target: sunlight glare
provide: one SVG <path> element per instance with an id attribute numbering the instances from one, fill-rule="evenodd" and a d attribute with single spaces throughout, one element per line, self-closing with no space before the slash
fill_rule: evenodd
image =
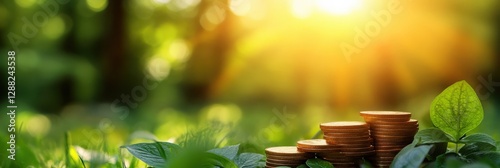
<path id="1" fill-rule="evenodd" d="M 359 8 L 360 8 L 361 4 L 362 4 L 361 0 L 316 0 L 316 4 L 318 9 L 329 14 L 334 15 L 345 15 L 350 13 Z"/>

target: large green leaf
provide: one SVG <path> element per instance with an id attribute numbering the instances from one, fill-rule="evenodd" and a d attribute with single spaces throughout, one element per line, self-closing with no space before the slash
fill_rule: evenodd
<path id="1" fill-rule="evenodd" d="M 227 158 L 223 156 L 214 153 L 208 152 L 206 152 L 201 163 L 203 164 L 206 163 L 207 167 L 211 167 L 216 166 L 224 168 L 238 168 L 238 166 L 233 162 Z"/>
<path id="2" fill-rule="evenodd" d="M 231 160 L 233 160 L 236 156 L 238 152 L 239 148 L 239 144 L 237 145 L 228 146 L 223 148 L 218 148 L 212 149 L 207 152 L 209 152 L 223 156 Z"/>
<path id="3" fill-rule="evenodd" d="M 166 161 L 169 156 L 173 153 L 178 153 L 180 149 L 181 148 L 177 145 L 172 143 L 164 142 L 157 142 L 153 143 L 141 143 L 130 145 L 121 146 L 121 148 L 126 148 L 131 154 L 145 163 L 151 166 L 156 167 L 162 167 L 166 165 Z"/>
<path id="4" fill-rule="evenodd" d="M 406 150 L 403 149 L 395 158 L 391 165 L 391 167 L 396 168 L 419 168 L 421 164 L 433 146 L 433 144 L 425 144 L 418 146 L 414 147 L 410 145 L 406 147 L 405 146 Z"/>
<path id="5" fill-rule="evenodd" d="M 472 142 L 474 143 L 469 143 L 463 146 L 459 151 L 459 153 L 465 156 L 478 152 L 491 151 L 496 151 L 496 146 L 494 146 L 490 144 L 482 142 Z"/>
<path id="6" fill-rule="evenodd" d="M 149 165 L 155 167 L 161 167 L 165 165 L 166 164 L 166 160 L 161 154 L 156 145 L 152 143 L 138 143 L 140 144 L 127 145 L 121 147 L 125 148 L 133 155 L 137 158 Z"/>
<path id="7" fill-rule="evenodd" d="M 330 162 L 315 158 L 316 159 L 308 159 L 306 162 L 307 166 L 309 166 L 311 168 L 333 168 L 333 166 Z"/>
<path id="8" fill-rule="evenodd" d="M 466 81 L 460 81 L 447 88 L 440 94 L 436 97 L 432 103 L 430 111 L 430 116 L 433 124 L 454 138 L 455 143 L 466 133 L 479 125 L 483 119 L 484 114 L 483 112 L 483 108 L 479 99 L 472 87 Z"/>
<path id="9" fill-rule="evenodd" d="M 500 153 L 496 151 L 487 151 L 483 152 L 477 152 L 466 156 L 467 159 L 471 159 L 477 161 L 488 162 L 494 165 L 494 167 L 500 167 Z"/>
<path id="10" fill-rule="evenodd" d="M 500 151 L 500 142 L 499 140 L 496 144 L 497 148 L 497 151 Z"/>
<path id="11" fill-rule="evenodd" d="M 479 142 L 490 144 L 492 146 L 496 146 L 496 141 L 490 136 L 486 134 L 482 133 L 475 133 L 477 134 L 472 134 L 468 136 L 467 136 L 460 140 L 460 142 L 464 143 L 468 143 Z"/>
<path id="12" fill-rule="evenodd" d="M 415 139 L 420 139 L 419 145 L 420 144 L 426 144 L 439 143 L 448 142 L 452 141 L 449 136 L 441 130 L 436 128 L 430 128 L 428 129 L 420 130 L 415 136 L 414 135 Z"/>
<path id="13" fill-rule="evenodd" d="M 443 168 L 447 166 L 445 165 L 447 160 L 458 159 L 460 159 L 460 157 L 457 153 L 453 152 L 448 152 L 450 153 L 445 153 L 440 155 L 436 157 L 436 159 L 433 163 L 435 168 Z"/>
<path id="14" fill-rule="evenodd" d="M 259 161 L 263 159 L 265 157 L 261 154 L 253 153 L 241 153 L 241 154 L 237 156 L 234 160 L 234 161 L 238 166 L 240 168 L 253 168 L 258 167 L 259 163 Z"/>

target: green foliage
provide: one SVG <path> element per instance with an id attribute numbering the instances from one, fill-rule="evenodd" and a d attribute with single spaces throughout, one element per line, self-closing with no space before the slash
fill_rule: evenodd
<path id="1" fill-rule="evenodd" d="M 239 145 L 234 145 L 232 146 L 228 146 L 228 147 L 212 149 L 207 152 L 209 152 L 222 156 L 223 156 L 229 159 L 233 160 L 237 155 L 239 149 Z"/>
<path id="2" fill-rule="evenodd" d="M 450 86 L 435 98 L 431 105 L 430 114 L 431 119 L 435 126 L 452 136 L 453 140 L 456 142 L 465 134 L 479 125 L 483 119 L 483 108 L 480 101 L 472 87 L 466 81 L 460 81 Z"/>
<path id="3" fill-rule="evenodd" d="M 427 167 L 500 167 L 500 154 L 498 151 L 498 143 L 490 135 L 479 133 L 473 134 L 466 136 L 466 133 L 478 126 L 481 122 L 483 118 L 483 108 L 477 96 L 472 88 L 464 81 L 460 81 L 447 88 L 439 95 L 434 100 L 431 107 L 431 120 L 437 128 L 433 128 L 421 130 L 415 135 L 414 141 L 399 152 L 392 163 L 392 167 L 419 168 L 424 161 L 428 161 Z M 443 150 L 450 142 L 455 148 L 455 150 Z"/>
<path id="4" fill-rule="evenodd" d="M 332 164 L 329 162 L 319 159 L 315 158 L 317 159 L 311 159 L 307 160 L 306 164 L 311 168 L 333 168 Z"/>
<path id="5" fill-rule="evenodd" d="M 452 141 L 449 136 L 446 135 L 442 130 L 435 128 L 432 128 L 428 129 L 422 130 L 418 132 L 417 133 L 414 138 L 420 140 L 419 144 L 432 144 L 437 143 L 448 142 Z"/>
<path id="6" fill-rule="evenodd" d="M 122 146 L 122 148 L 126 148 L 130 153 L 145 163 L 154 167 L 162 167 L 166 165 L 166 161 L 170 156 L 172 152 L 177 152 L 178 148 L 176 147 L 172 147 L 176 145 L 166 142 L 156 142 L 154 143 L 142 143 L 130 145 Z"/>
<path id="7" fill-rule="evenodd" d="M 222 148 L 218 148 L 205 151 L 193 150 L 193 148 L 182 148 L 178 145 L 166 142 L 156 142 L 154 143 L 142 143 L 123 146 L 125 148 L 134 156 L 149 165 L 155 167 L 210 167 L 239 168 L 245 168 L 258 167 L 259 163 L 263 158 L 264 156 L 260 154 L 250 153 L 242 153 L 238 155 L 239 149 L 239 145 L 235 145 Z"/>
<path id="8" fill-rule="evenodd" d="M 435 146 L 432 144 L 423 144 L 419 146 L 415 146 L 418 144 L 418 141 L 414 141 L 413 143 L 407 146 L 398 153 L 391 165 L 391 167 L 397 167 L 408 168 L 419 167 L 424 159 L 425 159 L 431 148 Z"/>

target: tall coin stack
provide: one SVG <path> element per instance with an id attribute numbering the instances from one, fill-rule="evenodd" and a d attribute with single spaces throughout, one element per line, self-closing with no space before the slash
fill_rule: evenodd
<path id="1" fill-rule="evenodd" d="M 305 163 L 308 159 L 313 158 L 315 157 L 314 153 L 307 153 L 299 151 L 298 150 L 296 146 L 283 146 L 281 147 L 271 147 L 266 149 L 265 151 L 267 159 L 266 162 L 266 168 L 270 168 L 274 167 L 283 166 L 296 167 L 300 165 Z"/>
<path id="2" fill-rule="evenodd" d="M 372 145 L 372 139 L 369 133 L 369 126 L 366 122 L 346 121 L 344 122 L 335 122 L 323 123 L 319 126 L 324 134 L 324 138 L 326 143 L 331 146 L 336 146 L 336 150 L 327 151 L 323 152 L 318 152 L 317 155 L 318 157 L 330 162 L 336 167 L 358 167 L 360 158 L 372 155 L 374 152 L 374 148 Z"/>
<path id="3" fill-rule="evenodd" d="M 394 158 L 400 150 L 412 142 L 414 136 L 419 129 L 419 125 L 417 120 L 411 119 L 411 113 L 407 112 L 383 111 L 364 111 L 359 113 L 369 125 L 370 129 L 370 135 L 373 140 L 375 148 L 375 155 L 369 158 L 369 159 L 375 167 L 389 167 L 391 164 Z"/>

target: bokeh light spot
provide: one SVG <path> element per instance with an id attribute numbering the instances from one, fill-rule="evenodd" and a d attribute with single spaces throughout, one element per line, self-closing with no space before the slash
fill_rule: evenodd
<path id="1" fill-rule="evenodd" d="M 37 137 L 43 136 L 47 134 L 51 127 L 51 124 L 49 119 L 45 116 L 41 114 L 35 114 L 37 115 L 33 115 L 30 119 L 29 118 L 26 127 L 26 128 L 30 135 Z"/>
<path id="2" fill-rule="evenodd" d="M 38 0 L 15 0 L 16 4 L 20 6 L 20 7 L 27 8 L 28 8 L 34 5 L 37 1 Z"/>
<path id="3" fill-rule="evenodd" d="M 154 0 L 152 1 L 158 4 L 166 4 L 170 2 L 170 0 Z"/>
<path id="4" fill-rule="evenodd" d="M 307 18 L 311 13 L 311 12 L 313 5 L 312 1 L 308 0 L 293 0 L 291 5 L 292 11 L 292 13 L 295 17 L 303 19 L 303 18 Z"/>
<path id="5" fill-rule="evenodd" d="M 170 46 L 169 53 L 173 61 L 181 63 L 186 61 L 190 53 L 190 50 L 184 40 L 175 40 Z"/>
<path id="6" fill-rule="evenodd" d="M 169 75 L 171 66 L 169 62 L 162 58 L 158 57 L 154 56 L 156 57 L 151 58 L 147 65 L 149 74 L 156 80 L 159 81 L 163 80 Z"/>
<path id="7" fill-rule="evenodd" d="M 334 15 L 345 15 L 350 13 L 359 8 L 360 8 L 361 4 L 361 0 L 317 0 L 316 2 L 318 9 L 324 12 Z"/>
<path id="8" fill-rule="evenodd" d="M 235 15 L 242 16 L 247 15 L 250 10 L 252 6 L 251 5 L 251 1 L 249 0 L 232 0 L 228 3 L 230 3 L 229 7 L 230 9 Z"/>
<path id="9" fill-rule="evenodd" d="M 213 5 L 208 8 L 200 19 L 200 23 L 202 27 L 206 30 L 212 30 L 225 19 L 225 11 L 222 7 L 215 5 Z"/>
<path id="10" fill-rule="evenodd" d="M 45 26 L 42 33 L 50 39 L 56 39 L 58 38 L 64 33 L 65 29 L 65 24 L 62 18 L 58 16 L 57 16 L 50 19 L 49 20 Z"/>
<path id="11" fill-rule="evenodd" d="M 227 105 L 216 104 L 209 106 L 204 109 L 203 112 L 202 116 L 204 116 L 204 119 L 208 121 L 216 121 L 220 122 L 224 124 L 229 124 L 238 122 L 241 119 L 242 113 L 239 107 L 235 105 Z"/>
<path id="12" fill-rule="evenodd" d="M 91 10 L 95 12 L 99 12 L 103 10 L 107 7 L 108 1 L 106 0 L 86 0 L 88 6 Z"/>

